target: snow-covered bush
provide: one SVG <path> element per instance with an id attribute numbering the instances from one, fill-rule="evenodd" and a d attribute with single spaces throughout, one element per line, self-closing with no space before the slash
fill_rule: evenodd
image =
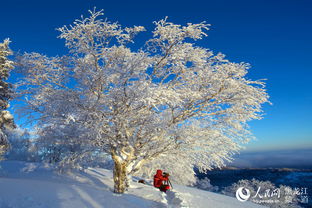
<path id="1" fill-rule="evenodd" d="M 296 194 L 294 194 L 295 192 L 291 187 L 282 185 L 277 187 L 269 181 L 261 181 L 254 179 L 250 180 L 241 180 L 236 183 L 234 183 L 230 186 L 225 188 L 220 192 L 224 194 L 235 197 L 237 191 L 240 187 L 244 187 L 250 191 L 250 196 L 249 200 L 259 204 L 267 206 L 271 208 L 296 208 L 300 207 L 298 204 L 298 199 Z"/>
<path id="2" fill-rule="evenodd" d="M 41 159 L 45 162 L 52 163 L 56 163 L 56 167 L 62 172 L 73 168 L 94 167 L 111 167 L 109 161 L 112 161 L 110 155 L 104 152 L 92 145 L 84 141 L 88 141 L 88 136 L 93 136 L 90 134 L 90 130 L 86 129 L 84 126 L 72 121 L 68 121 L 67 123 L 63 124 L 57 123 L 53 125 L 47 125 L 37 130 L 36 148 L 37 148 Z"/>
<path id="3" fill-rule="evenodd" d="M 5 156 L 6 160 L 15 160 L 33 162 L 37 162 L 41 161 L 40 154 L 37 147 L 36 146 L 36 140 L 32 138 L 30 134 L 26 129 L 16 128 L 17 129 L 12 129 L 7 131 L 7 137 L 10 144 L 10 147 Z"/>
<path id="4" fill-rule="evenodd" d="M 174 183 L 186 185 L 192 185 L 196 183 L 196 179 L 193 164 L 189 163 L 187 156 L 177 152 L 178 153 L 174 155 L 172 154 L 164 154 L 145 164 L 133 175 L 138 176 L 144 178 L 148 178 L 152 179 L 155 174 L 157 169 L 160 169 L 170 174 L 170 180 Z"/>
<path id="5" fill-rule="evenodd" d="M 210 183 L 210 179 L 207 177 L 206 177 L 202 179 L 197 178 L 197 180 L 195 186 L 196 187 L 200 189 L 206 190 L 208 191 L 217 192 L 219 191 L 219 187 L 218 186 L 214 186 Z"/>

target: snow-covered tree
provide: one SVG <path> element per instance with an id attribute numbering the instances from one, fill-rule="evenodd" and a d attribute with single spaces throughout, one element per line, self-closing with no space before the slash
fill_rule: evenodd
<path id="1" fill-rule="evenodd" d="M 23 161 L 36 162 L 40 161 L 39 155 L 39 151 L 38 151 L 36 146 L 35 145 L 35 139 L 31 138 L 31 134 L 30 133 L 27 129 L 23 129 L 19 127 L 12 129 L 8 130 L 8 128 L 6 131 L 8 140 L 10 145 L 10 149 L 7 151 L 6 155 L 6 159 L 9 160 L 16 160 Z"/>
<path id="2" fill-rule="evenodd" d="M 3 43 L 0 43 L 0 159 L 5 152 L 9 147 L 10 146 L 5 132 L 5 128 L 11 128 L 15 126 L 13 121 L 13 117 L 10 113 L 10 112 L 6 110 L 9 106 L 9 100 L 11 99 L 12 93 L 11 85 L 7 82 L 5 81 L 8 79 L 10 71 L 11 70 L 13 69 L 13 62 L 8 59 L 8 56 L 13 54 L 9 47 L 9 43 L 10 43 L 9 39 L 5 39 Z"/>
<path id="3" fill-rule="evenodd" d="M 248 129 L 247 122 L 254 119 L 261 119 L 261 104 L 267 102 L 268 97 L 262 81 L 253 81 L 245 77 L 250 66 L 246 63 L 236 63 L 228 61 L 222 53 L 214 54 L 208 49 L 195 45 L 196 41 L 205 37 L 209 25 L 205 23 L 194 24 L 190 23 L 184 26 L 168 22 L 166 18 L 156 22 L 152 37 L 142 47 L 134 45 L 134 36 L 145 30 L 142 26 L 127 27 L 123 28 L 119 24 L 100 19 L 102 12 L 91 11 L 90 17 L 76 20 L 72 26 L 59 28 L 61 38 L 65 39 L 66 45 L 71 51 L 67 57 L 49 57 L 36 53 L 26 53 L 19 61 L 26 75 L 21 88 L 26 97 L 27 105 L 21 109 L 23 114 L 40 126 L 39 136 L 44 137 L 53 144 L 60 143 L 73 145 L 80 144 L 72 150 L 72 155 L 79 156 L 79 152 L 92 151 L 100 151 L 110 156 L 114 162 L 114 191 L 122 194 L 126 187 L 127 176 L 137 173 L 144 169 L 148 169 L 166 165 L 169 159 L 173 167 L 183 163 L 192 174 L 194 165 L 202 172 L 214 167 L 224 166 L 224 160 L 230 160 L 232 155 L 240 150 L 252 136 Z M 178 175 L 177 171 L 171 175 Z"/>

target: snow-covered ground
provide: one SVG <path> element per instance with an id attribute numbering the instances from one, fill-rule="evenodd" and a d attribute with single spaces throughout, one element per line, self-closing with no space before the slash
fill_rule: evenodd
<path id="1" fill-rule="evenodd" d="M 206 208 L 242 208 L 246 207 L 256 208 L 261 206 L 248 202 L 241 202 L 234 198 L 193 188 L 173 184 L 174 189 L 166 194 L 159 191 L 150 185 L 139 184 L 132 180 L 131 188 L 123 195 L 114 194 L 112 191 L 113 186 L 112 175 L 112 171 L 99 168 L 90 168 L 84 171 L 72 173 L 68 175 L 60 175 L 53 173 L 52 169 L 43 164 L 29 163 L 14 161 L 2 161 L 0 164 L 0 207 L 5 208 L 100 208 L 160 208 L 164 207 L 174 208 L 183 207 Z"/>

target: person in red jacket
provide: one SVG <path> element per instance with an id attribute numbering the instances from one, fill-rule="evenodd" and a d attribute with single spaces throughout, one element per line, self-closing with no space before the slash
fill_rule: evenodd
<path id="1" fill-rule="evenodd" d="M 169 189 L 170 189 L 169 182 L 169 175 L 170 174 L 166 173 L 163 174 L 162 170 L 157 170 L 156 175 L 154 175 L 154 184 L 153 182 L 154 187 L 161 189 L 159 190 L 165 192 Z"/>

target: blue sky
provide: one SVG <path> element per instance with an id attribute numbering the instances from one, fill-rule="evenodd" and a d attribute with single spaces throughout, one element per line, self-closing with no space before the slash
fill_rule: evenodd
<path id="1" fill-rule="evenodd" d="M 306 0 L 241 0 L 169 1 L 140 1 L 70 0 L 48 0 L 44 1 L 32 0 L 11 0 L 1 2 L 0 13 L 0 40 L 9 37 L 12 41 L 11 47 L 15 51 L 33 51 L 53 56 L 67 53 L 63 40 L 55 38 L 60 34 L 54 29 L 71 23 L 82 15 L 87 15 L 87 10 L 96 7 L 104 10 L 106 17 L 112 21 L 117 21 L 124 26 L 141 25 L 149 29 L 153 28 L 152 22 L 168 16 L 170 21 L 180 24 L 185 24 L 189 22 L 196 23 L 204 21 L 212 25 L 208 33 L 209 37 L 198 43 L 202 46 L 226 54 L 228 59 L 238 62 L 248 62 L 253 66 L 248 75 L 250 79 L 259 79 L 266 78 L 268 92 L 271 96 L 270 100 L 274 105 L 264 105 L 265 116 L 263 120 L 250 122 L 251 128 L 258 140 L 247 145 L 247 151 L 263 150 L 312 148 L 312 104 L 312 66 L 311 62 L 312 56 L 312 1 Z"/>

